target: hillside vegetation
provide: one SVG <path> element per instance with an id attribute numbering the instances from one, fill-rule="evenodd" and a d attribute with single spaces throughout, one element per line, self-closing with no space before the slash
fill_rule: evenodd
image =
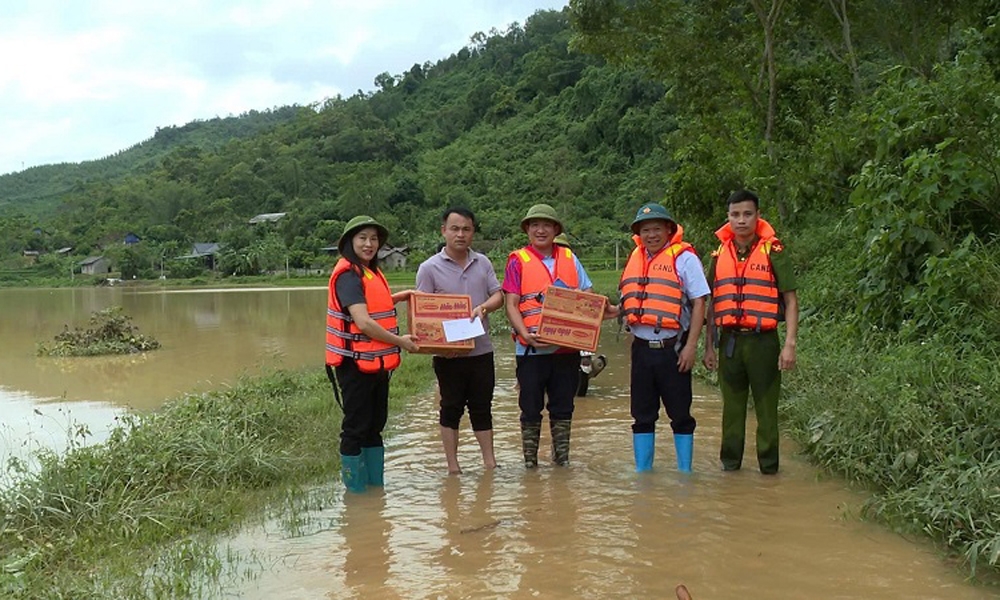
<path id="1" fill-rule="evenodd" d="M 431 252 L 437 241 L 437 215 L 444 206 L 463 203 L 477 212 L 494 258 L 523 242 L 516 225 L 529 204 L 546 200 L 562 212 L 579 253 L 590 260 L 605 259 L 629 244 L 626 225 L 642 201 L 661 200 L 685 227 L 691 241 L 707 256 L 729 192 L 744 185 L 760 192 L 765 212 L 788 245 L 801 275 L 800 370 L 788 378 L 785 419 L 817 462 L 867 486 L 875 493 L 865 511 L 903 529 L 922 531 L 966 558 L 973 570 L 1000 564 L 1000 367 L 1000 251 L 996 236 L 1000 222 L 1000 83 L 1000 44 L 995 1 L 880 0 L 876 2 L 769 0 L 573 0 L 563 12 L 540 12 L 507 30 L 475 35 L 468 45 L 446 59 L 375 77 L 378 90 L 297 109 L 289 120 L 247 137 L 232 137 L 221 146 L 184 142 L 118 176 L 79 180 L 42 215 L 26 208 L 53 192 L 42 184 L 19 191 L 0 227 L 0 252 L 9 268 L 19 267 L 23 249 L 46 251 L 73 245 L 78 254 L 103 252 L 115 259 L 122 272 L 150 276 L 161 259 L 185 254 L 192 242 L 222 242 L 221 273 L 238 274 L 328 264 L 320 249 L 335 242 L 347 218 L 364 211 L 388 225 L 393 244 L 410 246 L 412 262 Z M 286 211 L 287 216 L 273 225 L 249 226 L 251 215 Z M 61 260 L 43 253 L 34 269 L 65 273 Z M 127 231 L 144 238 L 135 247 L 119 243 Z M 166 265 L 172 276 L 188 268 L 180 261 Z"/>
<path id="2" fill-rule="evenodd" d="M 60 202 L 73 193 L 78 192 L 89 182 L 101 181 L 110 182 L 149 171 L 155 163 L 177 147 L 188 146 L 217 150 L 230 140 L 256 135 L 292 118 L 297 112 L 304 109 L 300 107 L 283 107 L 275 110 L 251 111 L 238 117 L 215 118 L 202 121 L 194 121 L 183 126 L 159 127 L 151 138 L 102 159 L 69 164 L 44 165 L 30 168 L 20 172 L 0 176 L 0 215 L 27 213 L 42 221 L 59 207 Z"/>

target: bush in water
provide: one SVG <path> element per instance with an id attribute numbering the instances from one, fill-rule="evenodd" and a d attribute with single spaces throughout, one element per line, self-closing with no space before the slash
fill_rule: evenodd
<path id="1" fill-rule="evenodd" d="M 90 356 L 116 354 L 126 354 L 149 351 L 159 348 L 160 344 L 157 340 L 139 333 L 137 328 L 131 323 L 131 318 L 123 313 L 121 307 L 111 307 L 95 312 L 90 319 L 90 328 L 83 330 L 78 328 L 71 330 L 67 327 L 60 333 L 56 335 L 53 343 L 49 344 L 40 343 L 36 352 L 41 356 Z"/>

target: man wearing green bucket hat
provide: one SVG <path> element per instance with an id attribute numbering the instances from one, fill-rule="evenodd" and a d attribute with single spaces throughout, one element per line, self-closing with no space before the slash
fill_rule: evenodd
<path id="1" fill-rule="evenodd" d="M 378 266 L 378 250 L 388 239 L 388 230 L 369 215 L 358 215 L 348 222 L 338 243 L 340 255 L 329 280 L 326 325 L 326 366 L 334 390 L 343 412 L 340 448 L 342 477 L 347 490 L 363 493 L 368 485 L 382 487 L 384 479 L 384 448 L 381 433 L 387 421 L 390 372 L 400 365 L 400 348 L 413 352 L 419 349 L 411 335 L 399 335 L 395 304 L 409 299 L 412 289 L 391 293 L 387 281 Z"/>
<path id="2" fill-rule="evenodd" d="M 631 350 L 630 404 L 636 472 L 652 470 L 655 445 L 655 428 L 661 401 L 670 419 L 679 472 L 690 472 L 692 468 L 693 442 L 696 422 L 690 411 L 693 399 L 691 370 L 696 360 L 697 346 L 704 320 L 706 301 L 710 291 L 701 263 L 693 247 L 683 240 L 683 229 L 661 204 L 649 203 L 639 208 L 631 224 L 636 247 L 631 254 L 622 275 L 619 287 L 622 295 L 621 306 L 633 338 Z"/>
<path id="3" fill-rule="evenodd" d="M 519 386 L 519 401 L 524 462 L 527 468 L 536 468 L 543 409 L 548 409 L 553 450 L 552 455 L 554 463 L 561 466 L 569 463 L 570 436 L 575 394 L 578 387 L 581 356 L 579 351 L 541 343 L 536 339 L 545 289 L 552 285 L 590 292 L 592 283 L 584 268 L 569 248 L 557 246 L 553 239 L 563 231 L 563 225 L 554 208 L 547 204 L 536 204 L 529 209 L 521 222 L 521 228 L 528 236 L 530 244 L 509 254 L 503 285 L 506 312 L 512 328 L 516 349 L 516 375 Z M 609 304 L 605 307 L 605 318 L 614 318 L 618 314 L 617 307 Z"/>

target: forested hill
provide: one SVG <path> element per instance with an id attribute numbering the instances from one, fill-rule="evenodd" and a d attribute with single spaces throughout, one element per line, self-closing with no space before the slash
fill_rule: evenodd
<path id="1" fill-rule="evenodd" d="M 306 109 L 299 107 L 283 107 L 275 110 L 252 111 L 240 116 L 193 121 L 183 126 L 169 126 L 158 128 L 151 138 L 102 159 L 81 162 L 37 166 L 15 173 L 0 176 L 0 215 L 18 212 L 31 214 L 43 220 L 53 212 L 66 194 L 82 189 L 84 184 L 98 181 L 109 182 L 151 171 L 160 159 L 180 146 L 192 146 L 209 150 L 217 150 L 230 140 L 259 134 L 293 118 L 298 111 Z"/>
<path id="2" fill-rule="evenodd" d="M 552 202 L 565 214 L 577 242 L 599 244 L 623 238 L 625 215 L 639 198 L 661 198 L 665 190 L 663 176 L 667 160 L 661 141 L 674 123 L 664 84 L 606 64 L 600 58 L 570 50 L 571 29 L 565 12 L 538 12 L 524 23 L 490 35 L 476 35 L 469 45 L 437 63 L 416 64 L 404 74 L 376 76 L 377 92 L 335 99 L 294 113 L 294 118 L 267 131 L 214 148 L 182 138 L 166 154 L 131 160 L 127 178 L 90 177 L 74 181 L 72 189 L 57 195 L 58 205 L 38 219 L 25 219 L 4 234 L 5 252 L 16 253 L 31 243 L 43 250 L 70 245 L 92 252 L 131 230 L 151 246 L 174 242 L 180 247 L 195 241 L 224 241 L 230 249 L 246 242 L 245 220 L 257 213 L 288 212 L 288 217 L 279 224 L 281 243 L 291 248 L 293 265 L 306 265 L 320 257 L 319 249 L 335 241 L 346 218 L 368 211 L 391 227 L 394 243 L 429 249 L 436 243 L 438 210 L 448 203 L 469 205 L 483 217 L 483 239 L 510 239 L 526 206 L 539 201 Z M 18 189 L 15 198 L 51 198 L 55 183 L 33 179 L 30 186 Z M 103 165 L 114 172 L 123 164 L 114 157 L 85 164 L 95 176 Z M 41 224 L 49 240 L 32 239 L 30 230 Z M 0 187 L 9 203 L 9 187 Z"/>

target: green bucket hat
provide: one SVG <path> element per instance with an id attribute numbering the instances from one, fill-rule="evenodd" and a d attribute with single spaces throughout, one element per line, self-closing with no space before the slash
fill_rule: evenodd
<path id="1" fill-rule="evenodd" d="M 664 207 L 655 203 L 647 203 L 640 207 L 631 225 L 631 229 L 633 233 L 638 234 L 640 223 L 649 220 L 664 220 L 672 223 L 676 223 L 672 217 Z"/>
<path id="2" fill-rule="evenodd" d="M 555 244 L 569 248 L 571 248 L 571 244 L 566 234 L 564 233 L 560 233 L 554 237 L 553 242 Z"/>
<path id="3" fill-rule="evenodd" d="M 367 227 L 373 227 L 377 229 L 379 237 L 379 248 L 385 245 L 388 239 L 389 233 L 387 229 L 372 217 L 367 215 L 358 215 L 348 221 L 344 228 L 343 233 L 337 244 L 338 250 L 342 256 L 344 247 L 358 230 Z"/>
<path id="4" fill-rule="evenodd" d="M 560 232 L 563 230 L 563 225 L 554 208 L 548 204 L 540 203 L 542 204 L 536 204 L 530 207 L 525 216 L 521 221 L 521 227 L 523 231 L 527 232 L 528 222 L 533 219 L 544 219 L 554 222 L 558 225 Z"/>

